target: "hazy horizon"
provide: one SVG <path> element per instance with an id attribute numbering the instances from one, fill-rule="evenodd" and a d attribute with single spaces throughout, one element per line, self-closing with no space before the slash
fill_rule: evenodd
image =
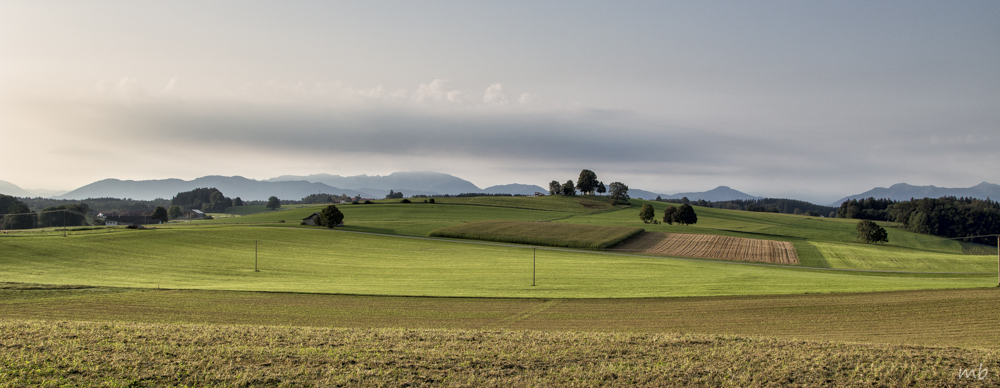
<path id="1" fill-rule="evenodd" d="M 160 3 L 4 2 L 0 8 L 0 132 L 5 142 L 0 179 L 30 190 L 71 190 L 105 178 L 136 180 L 238 175 L 260 181 L 282 175 L 385 175 L 397 171 L 433 171 L 455 175 L 482 187 L 513 183 L 544 185 L 551 180 L 575 179 L 581 169 L 593 169 L 604 182 L 625 181 L 630 187 L 661 193 L 705 191 L 723 185 L 757 196 L 795 198 L 821 203 L 897 183 L 959 188 L 1000 181 L 996 148 L 1000 143 L 1000 2 L 654 2 L 614 3 L 575 1 L 480 3 L 444 1 L 427 3 L 185 2 Z"/>

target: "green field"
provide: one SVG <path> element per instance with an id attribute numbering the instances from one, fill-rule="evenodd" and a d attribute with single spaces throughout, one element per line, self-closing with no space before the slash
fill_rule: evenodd
<path id="1" fill-rule="evenodd" d="M 644 224 L 637 217 L 642 201 L 615 208 L 595 197 L 444 198 L 435 203 L 383 201 L 368 205 L 340 205 L 347 226 L 335 228 L 300 226 L 299 221 L 326 205 L 311 205 L 210 220 L 173 223 L 142 230 L 98 227 L 20 231 L 0 236 L 0 283 L 0 360 L 0 386 L 116 386 L 221 385 L 225 386 L 376 385 L 540 386 L 549 385 L 706 385 L 992 385 L 996 380 L 958 380 L 958 369 L 998 366 L 996 249 L 910 233 L 886 223 L 891 243 L 873 246 L 854 242 L 854 221 L 695 207 L 700 221 L 692 226 Z M 484 225 L 509 224 L 541 245 L 576 235 L 590 241 L 608 235 L 584 236 L 577 230 L 638 230 L 724 235 L 792 242 L 802 263 L 796 267 L 620 254 L 602 251 L 423 237 L 435 229 Z M 659 214 L 667 204 L 651 202 Z"/>
<path id="2" fill-rule="evenodd" d="M 997 284 L 993 275 L 948 275 L 872 274 L 734 264 L 543 249 L 537 251 L 536 286 L 532 287 L 532 250 L 517 247 L 485 245 L 477 243 L 371 235 L 319 228 L 214 225 L 200 224 L 145 230 L 121 229 L 82 231 L 64 238 L 59 235 L 8 236 L 2 239 L 0 280 L 15 282 L 130 287 L 281 291 L 383 295 L 495 297 L 607 297 L 620 298 L 643 297 L 852 292 L 983 287 Z M 256 240 L 259 272 L 253 272 Z"/>

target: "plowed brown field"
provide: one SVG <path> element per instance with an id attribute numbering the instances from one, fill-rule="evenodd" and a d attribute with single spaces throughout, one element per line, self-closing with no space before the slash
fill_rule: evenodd
<path id="1" fill-rule="evenodd" d="M 670 256 L 760 262 L 782 264 L 798 264 L 799 260 L 792 244 L 787 242 L 710 235 L 676 234 L 647 232 L 612 249 L 614 251 Z"/>

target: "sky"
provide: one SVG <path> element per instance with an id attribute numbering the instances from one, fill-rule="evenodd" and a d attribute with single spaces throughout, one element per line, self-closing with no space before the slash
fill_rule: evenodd
<path id="1" fill-rule="evenodd" d="M 397 171 L 435 171 L 459 176 L 481 187 L 507 183 L 539 184 L 577 178 L 581 169 L 594 170 L 600 180 L 665 194 L 708 190 L 722 184 L 758 196 L 795 198 L 821 203 L 898 182 L 959 188 L 1000 179 L 1000 1 L 625 1 L 382 2 L 248 1 L 15 1 L 0 2 L 0 178 L 26 189 L 70 190 L 104 178 L 137 180 L 232 175 L 261 180 L 288 174 L 384 175 Z"/>

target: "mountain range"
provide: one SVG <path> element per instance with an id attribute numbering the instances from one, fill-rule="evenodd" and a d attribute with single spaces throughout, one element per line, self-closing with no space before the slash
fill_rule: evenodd
<path id="1" fill-rule="evenodd" d="M 527 184 L 511 184 L 491 186 L 483 189 L 468 181 L 448 174 L 424 171 L 420 172 L 395 172 L 386 176 L 370 175 L 346 176 L 323 174 L 301 176 L 287 175 L 260 181 L 237 176 L 207 176 L 188 181 L 177 179 L 147 180 L 140 181 L 107 179 L 92 183 L 69 192 L 52 198 L 75 200 L 106 197 L 145 200 L 160 198 L 171 198 L 177 193 L 203 187 L 215 187 L 231 198 L 240 197 L 245 200 L 264 200 L 271 196 L 294 200 L 316 193 L 358 195 L 365 198 L 382 198 L 391 191 L 403 192 L 405 196 L 475 193 L 532 195 L 536 192 L 547 193 L 547 189 L 540 186 Z M 970 188 L 946 188 L 934 186 L 917 186 L 901 183 L 885 188 L 879 187 L 859 194 L 846 197 L 830 205 L 836 207 L 846 200 L 872 197 L 905 200 L 916 198 L 949 196 L 1000 199 L 1000 185 L 984 182 Z M 678 199 L 685 197 L 693 201 L 701 199 L 715 202 L 739 199 L 761 199 L 723 185 L 704 192 L 685 192 L 673 194 L 662 194 L 634 188 L 629 191 L 631 198 L 654 199 Z M 20 197 L 38 196 L 9 182 L 0 181 L 0 193 Z"/>
<path id="2" fill-rule="evenodd" d="M 6 181 L 0 180 L 0 194 L 3 194 L 16 197 L 31 197 L 30 193 L 14 184 Z"/>
<path id="3" fill-rule="evenodd" d="M 130 180 L 106 179 L 86 185 L 55 198 L 60 199 L 79 199 L 108 197 L 147 200 L 159 198 L 171 198 L 177 193 L 203 187 L 215 187 L 229 197 L 239 197 L 245 200 L 265 200 L 273 195 L 283 199 L 298 199 L 316 193 L 357 195 L 366 198 L 382 198 L 392 190 L 408 196 L 419 195 L 455 195 L 463 193 L 504 193 L 529 195 L 546 190 L 534 185 L 514 184 L 494 186 L 481 189 L 470 182 L 451 175 L 433 172 L 396 172 L 386 176 L 372 176 L 364 175 L 343 177 L 338 175 L 320 174 L 305 176 L 283 176 L 261 181 L 241 177 L 207 176 L 188 181 L 176 179 L 134 181 Z"/>
<path id="4" fill-rule="evenodd" d="M 1000 199 L 1000 185 L 983 182 L 977 185 L 967 188 L 949 188 L 939 187 L 931 185 L 927 186 L 917 186 L 901 183 L 893 185 L 888 188 L 878 187 L 863 193 L 846 197 L 830 205 L 838 208 L 842 202 L 854 199 L 863 199 L 871 197 L 880 199 L 885 198 L 900 201 L 909 200 L 912 198 L 937 198 L 949 196 L 960 197 L 968 197 L 982 199 Z"/>

